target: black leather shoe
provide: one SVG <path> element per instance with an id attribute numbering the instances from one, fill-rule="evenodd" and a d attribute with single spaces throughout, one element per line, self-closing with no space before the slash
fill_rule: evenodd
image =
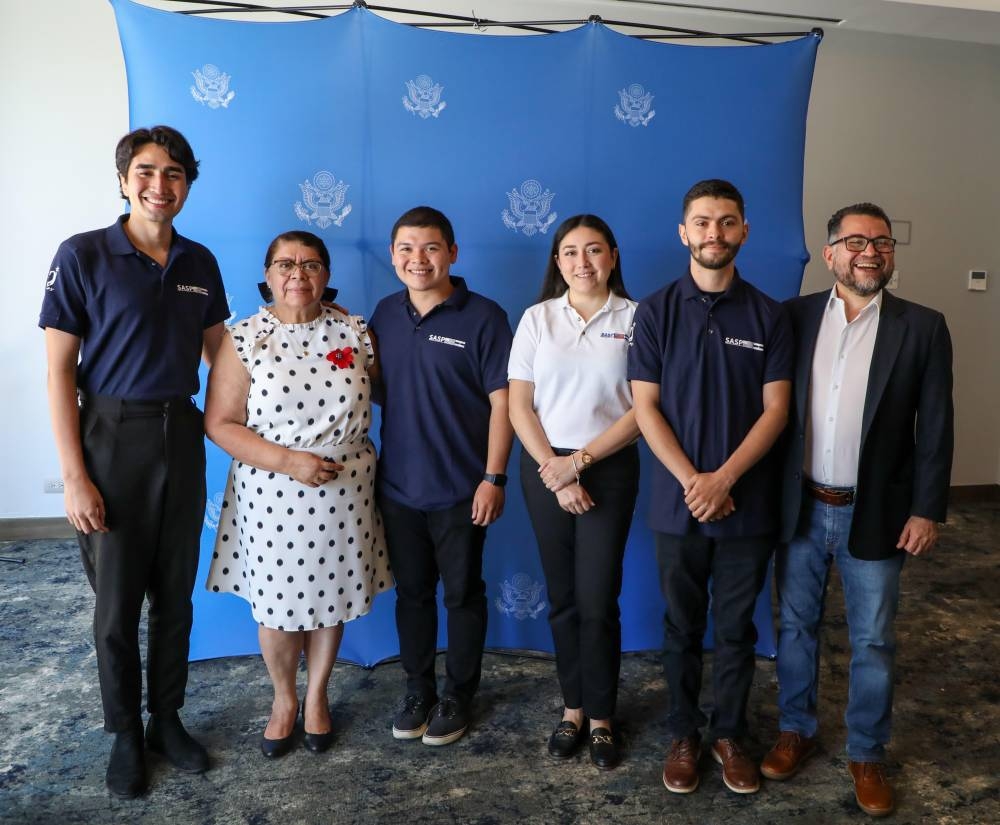
<path id="1" fill-rule="evenodd" d="M 279 758 L 287 754 L 292 748 L 294 740 L 295 726 L 299 715 L 299 711 L 304 709 L 300 706 L 296 712 L 296 717 L 291 730 L 288 736 L 277 739 L 270 739 L 262 735 L 260 748 L 264 756 L 273 759 Z"/>
<path id="2" fill-rule="evenodd" d="M 141 795 L 146 789 L 146 779 L 142 732 L 141 726 L 129 730 L 117 732 L 111 751 L 106 776 L 106 784 L 109 791 L 119 798 L 132 799 Z"/>
<path id="3" fill-rule="evenodd" d="M 209 759 L 205 748 L 188 734 L 183 725 L 176 710 L 167 712 L 151 714 L 146 727 L 146 742 L 150 750 L 162 755 L 178 769 L 190 773 L 203 773 L 209 768 Z"/>
<path id="4" fill-rule="evenodd" d="M 589 748 L 591 761 L 598 768 L 602 770 L 612 770 L 621 762 L 621 757 L 617 735 L 607 728 L 600 727 L 591 730 Z"/>
<path id="5" fill-rule="evenodd" d="M 263 735 L 261 739 L 261 750 L 264 756 L 270 758 L 275 759 L 286 755 L 292 748 L 294 736 L 294 732 L 283 738 L 275 739 L 269 739 Z"/>
<path id="6" fill-rule="evenodd" d="M 313 753 L 322 753 L 329 749 L 334 739 L 334 734 L 332 730 L 324 733 L 311 733 L 304 730 L 304 738 L 303 743 L 305 748 Z M 303 729 L 305 726 L 305 701 L 303 701 L 302 709 Z"/>
<path id="7" fill-rule="evenodd" d="M 586 737 L 584 730 L 571 721 L 563 720 L 554 729 L 548 741 L 548 752 L 551 756 L 562 759 L 568 758 L 574 755 Z"/>

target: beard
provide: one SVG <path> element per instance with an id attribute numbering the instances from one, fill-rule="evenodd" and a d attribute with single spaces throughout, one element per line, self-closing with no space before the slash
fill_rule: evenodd
<path id="1" fill-rule="evenodd" d="M 837 281 L 847 289 L 856 295 L 863 297 L 873 296 L 886 286 L 891 277 L 891 273 L 883 263 L 882 269 L 870 270 L 868 275 L 858 276 L 850 264 L 835 267 L 834 272 Z"/>
<path id="2" fill-rule="evenodd" d="M 723 242 L 717 242 L 711 246 L 717 248 L 707 249 L 707 244 L 690 247 L 691 256 L 700 266 L 710 270 L 722 270 L 733 262 L 742 244 L 731 244 Z"/>

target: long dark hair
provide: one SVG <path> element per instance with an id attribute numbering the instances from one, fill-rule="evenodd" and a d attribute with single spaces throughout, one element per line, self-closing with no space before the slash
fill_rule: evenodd
<path id="1" fill-rule="evenodd" d="M 555 232 L 538 302 L 562 296 L 567 291 L 568 287 L 559 270 L 557 260 L 561 243 L 565 236 L 575 229 L 583 227 L 596 230 L 603 236 L 610 249 L 618 251 L 617 259 L 609 276 L 608 285 L 610 292 L 627 299 L 632 299 L 624 285 L 621 268 L 621 254 L 612 231 L 604 220 L 594 214 L 580 214 L 566 219 Z"/>

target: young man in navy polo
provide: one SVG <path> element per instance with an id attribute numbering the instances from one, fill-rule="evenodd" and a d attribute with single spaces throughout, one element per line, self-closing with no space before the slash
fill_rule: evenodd
<path id="1" fill-rule="evenodd" d="M 661 585 L 666 600 L 664 661 L 670 692 L 668 727 L 672 741 L 663 772 L 663 782 L 670 792 L 687 793 L 697 788 L 701 727 L 707 721 L 698 706 L 702 672 L 702 640 L 706 629 L 710 579 L 714 628 L 714 706 L 707 727 L 713 758 L 722 764 L 724 783 L 735 793 L 754 793 L 760 788 L 757 765 L 744 754 L 739 741 L 746 733 L 746 705 L 754 673 L 756 632 L 752 620 L 756 599 L 763 585 L 778 523 L 773 468 L 768 452 L 786 424 L 793 366 L 792 338 L 783 308 L 740 277 L 733 262 L 748 233 L 742 196 L 731 183 L 710 179 L 696 184 L 684 197 L 680 239 L 690 249 L 690 269 L 677 280 L 639 303 L 628 362 L 637 422 L 658 463 L 654 466 L 650 526 L 654 530 Z"/>
<path id="2" fill-rule="evenodd" d="M 398 739 L 418 739 L 429 745 L 446 745 L 460 738 L 466 730 L 470 704 L 479 684 L 488 613 L 481 561 L 487 526 L 503 514 L 506 467 L 513 439 L 508 413 L 507 364 L 512 336 L 506 313 L 494 302 L 468 290 L 463 279 L 449 275 L 458 253 L 450 220 L 438 210 L 426 206 L 413 208 L 398 219 L 391 233 L 391 263 L 406 289 L 382 299 L 369 322 L 377 337 L 381 371 L 382 429 L 377 481 L 380 505 L 397 592 L 396 617 L 402 665 L 406 674 L 406 693 L 393 720 L 393 736 Z M 438 620 L 436 594 L 438 578 L 443 584 L 448 636 L 445 685 L 439 700 L 435 671 Z"/>
<path id="3" fill-rule="evenodd" d="M 184 702 L 194 586 L 205 503 L 205 460 L 202 415 L 190 398 L 199 389 L 199 360 L 210 363 L 219 345 L 228 309 L 217 261 L 205 247 L 179 235 L 172 226 L 198 173 L 198 164 L 185 137 L 167 126 L 132 131 L 117 144 L 116 155 L 120 191 L 131 207 L 113 226 L 74 236 L 60 245 L 47 278 L 39 325 L 45 330 L 50 410 L 65 490 L 66 513 L 77 532 L 84 568 L 96 595 L 94 630 L 106 730 L 116 733 L 105 780 L 111 793 L 128 799 L 142 793 L 146 785 L 141 707 L 142 681 L 138 631 L 143 600 L 148 597 L 147 706 L 150 713 L 145 743 L 184 771 L 201 772 L 209 767 L 205 749 L 186 733 L 177 713 Z"/>

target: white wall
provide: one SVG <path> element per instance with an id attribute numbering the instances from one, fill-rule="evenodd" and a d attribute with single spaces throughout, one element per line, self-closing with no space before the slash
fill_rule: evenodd
<path id="1" fill-rule="evenodd" d="M 994 412 L 1000 405 L 1000 232 L 1000 183 L 994 149 L 1000 129 L 1000 49 L 933 40 L 831 31 L 820 48 L 808 127 L 804 209 L 808 245 L 815 258 L 807 270 L 804 291 L 825 288 L 830 282 L 819 256 L 827 216 L 837 207 L 859 200 L 875 200 L 895 217 L 913 222 L 913 243 L 896 254 L 902 277 L 898 295 L 940 308 L 946 314 L 955 340 L 957 439 L 953 484 L 985 484 L 1000 481 L 1000 425 Z M 101 0 L 48 0 L 43 4 L 0 0 L 0 166 L 3 320 L 0 331 L 4 402 L 0 407 L 0 518 L 57 516 L 62 513 L 61 496 L 42 494 L 43 479 L 60 474 L 48 427 L 43 336 L 36 326 L 44 278 L 57 244 L 73 233 L 109 224 L 121 209 L 114 178 L 113 147 L 129 127 L 124 66 L 111 6 Z M 984 295 L 966 292 L 966 271 L 972 267 L 989 269 L 995 281 Z M 728 89 L 705 89 L 706 100 L 721 101 L 740 92 L 738 77 Z M 737 140 L 740 124 L 731 124 Z"/>

